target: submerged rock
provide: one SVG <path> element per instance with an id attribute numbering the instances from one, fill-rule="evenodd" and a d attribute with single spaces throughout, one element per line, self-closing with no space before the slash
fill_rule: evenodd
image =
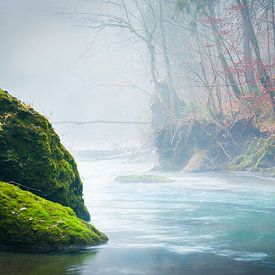
<path id="1" fill-rule="evenodd" d="M 92 246 L 103 243 L 107 241 L 107 237 L 93 226 L 78 218 L 73 211 L 69 207 L 65 207 L 57 203 L 49 201 L 27 191 L 24 191 L 17 187 L 8 183 L 0 182 L 0 249 L 13 251 L 36 252 L 69 251 L 80 249 L 87 246 Z"/>
<path id="2" fill-rule="evenodd" d="M 0 89 L 0 180 L 13 183 L 19 183 L 22 188 L 23 184 L 30 191 L 53 202 L 57 202 L 65 206 L 71 207 L 79 218 L 86 220 L 91 219 L 84 203 L 82 196 L 82 183 L 74 159 L 61 143 L 59 138 L 46 118 L 4 91 Z"/>

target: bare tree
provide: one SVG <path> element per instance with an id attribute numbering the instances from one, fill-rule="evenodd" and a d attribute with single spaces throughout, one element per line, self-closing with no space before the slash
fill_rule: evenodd
<path id="1" fill-rule="evenodd" d="M 273 87 L 271 79 L 266 69 L 261 56 L 260 49 L 257 36 L 256 36 L 253 25 L 251 19 L 250 12 L 247 0 L 236 0 L 236 1 L 240 8 L 243 21 L 243 23 L 245 26 L 246 32 L 248 36 L 255 53 L 257 64 L 257 68 L 259 75 L 261 83 L 264 87 L 267 94 L 268 93 L 272 104 L 273 110 L 274 113 L 275 111 L 275 92 L 273 91 Z"/>

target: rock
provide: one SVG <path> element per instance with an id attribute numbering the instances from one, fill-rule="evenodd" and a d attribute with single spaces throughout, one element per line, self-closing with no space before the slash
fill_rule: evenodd
<path id="1" fill-rule="evenodd" d="M 93 226 L 78 218 L 73 211 L 69 208 L 42 198 L 28 191 L 24 191 L 17 187 L 8 183 L 0 182 L 0 249 L 13 251 L 36 252 L 43 252 L 66 251 L 78 250 L 87 246 L 92 246 L 103 243 L 107 241 L 107 237 Z"/>
<path id="2" fill-rule="evenodd" d="M 4 91 L 0 89 L 0 180 L 12 183 L 19 183 L 21 187 L 49 200 L 72 208 L 78 217 L 87 220 L 91 219 L 84 203 L 82 196 L 82 185 L 75 161 L 69 152 L 62 145 L 58 136 L 47 119 L 27 105 L 21 102 Z"/>
<path id="3" fill-rule="evenodd" d="M 254 138 L 249 145 L 246 151 L 242 154 L 233 159 L 229 164 L 229 169 L 236 171 L 248 171 L 255 172 L 268 175 L 275 176 L 275 140 L 274 136 L 271 136 L 267 138 Z"/>

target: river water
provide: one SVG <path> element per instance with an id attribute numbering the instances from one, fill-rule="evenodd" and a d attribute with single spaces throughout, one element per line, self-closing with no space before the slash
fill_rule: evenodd
<path id="1" fill-rule="evenodd" d="M 275 180 L 268 179 L 240 174 L 218 173 L 191 174 L 173 173 L 162 174 L 176 180 L 174 183 L 119 183 L 114 180 L 116 176 L 126 174 L 146 174 L 154 164 L 148 163 L 128 163 L 121 160 L 106 160 L 94 162 L 79 162 L 79 167 L 84 183 L 84 193 L 86 204 L 91 212 L 93 224 L 108 235 L 109 239 L 108 244 L 76 253 L 42 255 L 7 253 L 0 253 L 0 274 L 107 274 L 111 275 L 122 274 L 145 274 L 168 275 L 186 274 L 190 275 L 199 274 L 243 274 L 256 275 L 275 274 Z"/>

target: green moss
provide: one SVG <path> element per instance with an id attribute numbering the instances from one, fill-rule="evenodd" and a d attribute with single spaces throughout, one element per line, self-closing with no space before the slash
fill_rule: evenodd
<path id="1" fill-rule="evenodd" d="M 123 176 L 119 176 L 115 178 L 116 181 L 124 183 L 167 183 L 174 182 L 174 180 L 164 177 L 156 175 L 127 175 Z"/>
<path id="2" fill-rule="evenodd" d="M 255 138 L 250 144 L 247 149 L 245 153 L 239 156 L 233 160 L 229 163 L 229 168 L 232 170 L 246 170 L 250 169 L 250 171 L 262 171 L 262 168 L 267 169 L 272 169 L 275 165 L 275 141 L 274 137 L 270 137 L 266 139 L 261 138 L 259 139 Z"/>
<path id="3" fill-rule="evenodd" d="M 256 167 L 265 168 L 269 168 L 273 166 L 275 166 L 275 142 L 274 138 L 269 138 L 264 144 L 262 149 L 260 152 L 260 156 L 257 161 L 256 163 Z"/>
<path id="4" fill-rule="evenodd" d="M 0 182 L 0 248 L 18 251 L 35 251 L 42 252 L 66 250 L 73 250 L 102 243 L 107 241 L 107 237 L 91 225 L 76 217 L 75 213 L 69 208 L 42 198 L 27 191 L 24 191 L 17 187 L 8 183 Z"/>
<path id="5" fill-rule="evenodd" d="M 254 155 L 240 155 L 242 156 L 238 156 L 234 161 L 230 162 L 229 167 L 232 170 L 245 170 L 251 167 L 254 167 L 256 159 Z"/>
<path id="6" fill-rule="evenodd" d="M 8 182 L 17 182 L 31 188 L 34 193 L 49 200 L 71 207 L 75 212 L 77 216 L 85 220 L 89 220 L 90 216 L 84 204 L 82 196 L 82 183 L 74 159 L 61 143 L 59 138 L 46 118 L 4 91 L 0 90 L 0 180 Z"/>
<path id="7" fill-rule="evenodd" d="M 262 169 L 257 167 L 253 167 L 249 169 L 250 172 L 259 173 L 263 170 Z"/>
<path id="8" fill-rule="evenodd" d="M 265 169 L 264 174 L 271 177 L 275 177 L 275 167 L 271 167 L 273 168 L 269 168 Z"/>

